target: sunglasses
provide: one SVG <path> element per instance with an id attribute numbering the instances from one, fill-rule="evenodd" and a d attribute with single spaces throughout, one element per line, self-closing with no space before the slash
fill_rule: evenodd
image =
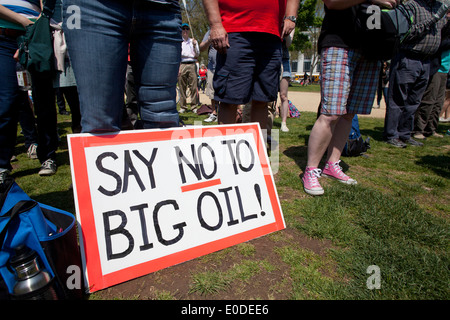
<path id="1" fill-rule="evenodd" d="M 182 30 L 191 30 L 189 28 L 185 27 L 183 27 Z"/>

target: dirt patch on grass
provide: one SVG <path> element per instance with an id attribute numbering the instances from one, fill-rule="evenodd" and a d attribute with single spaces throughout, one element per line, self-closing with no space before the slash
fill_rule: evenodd
<path id="1" fill-rule="evenodd" d="M 290 276 L 290 266 L 285 263 L 275 249 L 288 245 L 294 244 L 298 247 L 310 250 L 318 255 L 325 255 L 327 249 L 331 247 L 331 243 L 326 241 L 312 239 L 292 228 L 287 229 L 249 241 L 245 245 L 252 247 L 251 254 L 244 254 L 239 245 L 182 263 L 115 286 L 95 293 L 94 299 L 133 299 L 142 300 L 146 299 L 211 300 L 242 300 L 265 299 L 283 300 L 291 298 L 292 286 L 292 280 Z M 198 292 L 192 292 L 193 280 L 193 275 L 204 272 L 219 272 L 226 273 L 244 262 L 251 262 L 259 266 L 258 270 L 248 279 L 231 279 L 226 287 L 215 293 L 205 295 Z"/>

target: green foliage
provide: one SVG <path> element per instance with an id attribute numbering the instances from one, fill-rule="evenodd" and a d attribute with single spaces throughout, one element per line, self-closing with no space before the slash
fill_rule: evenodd
<path id="1" fill-rule="evenodd" d="M 317 4 L 318 0 L 304 0 L 300 2 L 297 17 L 296 27 L 298 28 L 298 31 L 304 31 L 308 30 L 311 26 L 320 26 L 322 21 L 320 17 L 317 17 L 316 12 Z"/>
<path id="2" fill-rule="evenodd" d="M 306 33 L 306 32 L 320 28 L 322 24 L 323 19 L 320 15 L 321 11 L 320 8 L 323 2 L 315 0 L 305 0 L 300 2 L 298 12 L 296 25 L 296 29 L 291 47 L 290 48 L 291 51 L 297 51 L 304 52 L 308 49 L 312 49 L 313 45 L 311 41 L 316 41 L 313 39 L 311 39 L 310 34 Z"/>

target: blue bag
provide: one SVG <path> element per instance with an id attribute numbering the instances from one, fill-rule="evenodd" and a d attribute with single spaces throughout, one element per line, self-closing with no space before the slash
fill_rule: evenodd
<path id="1" fill-rule="evenodd" d="M 53 286 L 59 299 L 77 299 L 82 297 L 82 284 L 75 288 L 67 286 L 69 277 L 73 274 L 67 272 L 69 266 L 77 266 L 81 271 L 81 257 L 77 240 L 74 216 L 68 212 L 39 203 L 31 199 L 16 183 L 13 179 L 9 177 L 0 187 L 0 292 L 0 299 L 8 299 L 13 298 L 13 289 L 16 281 L 14 272 L 9 264 L 9 260 L 15 253 L 15 248 L 23 244 L 37 253 L 39 265 L 53 277 Z"/>

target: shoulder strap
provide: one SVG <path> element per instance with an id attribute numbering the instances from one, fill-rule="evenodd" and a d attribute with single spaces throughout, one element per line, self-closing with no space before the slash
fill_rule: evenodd
<path id="1" fill-rule="evenodd" d="M 44 3 L 44 7 L 42 13 L 49 18 L 51 18 L 53 15 L 54 10 L 56 2 L 56 0 L 45 0 Z"/>
<path id="2" fill-rule="evenodd" d="M 14 182 L 13 178 L 9 177 L 7 177 L 4 181 L 4 182 L 0 184 L 0 210 L 2 209 L 8 195 L 8 194 L 14 183 Z"/>
<path id="3" fill-rule="evenodd" d="M 18 201 L 16 205 L 10 209 L 7 213 L 2 216 L 5 217 L 9 217 L 9 219 L 3 229 L 0 233 L 0 250 L 3 246 L 3 245 L 9 225 L 14 219 L 17 216 L 21 213 L 25 212 L 29 210 L 38 204 L 35 201 L 31 200 L 20 200 L 22 201 Z"/>

